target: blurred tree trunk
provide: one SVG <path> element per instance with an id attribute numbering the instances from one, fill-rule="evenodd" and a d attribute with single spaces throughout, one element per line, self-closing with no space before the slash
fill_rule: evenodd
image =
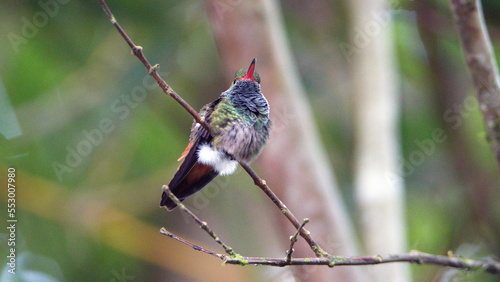
<path id="1" fill-rule="evenodd" d="M 271 117 L 274 124 L 270 140 L 259 161 L 263 177 L 274 191 L 300 220 L 306 217 L 311 219 L 310 223 L 306 226 L 321 246 L 334 255 L 353 255 L 357 253 L 355 238 L 348 215 L 345 209 L 324 150 L 319 140 L 310 109 L 290 52 L 277 1 L 231 1 L 207 0 L 207 9 L 221 57 L 228 72 L 228 77 L 236 69 L 246 66 L 252 58 L 257 57 L 257 69 L 262 79 L 262 88 L 271 106 Z M 293 267 L 295 280 L 320 281 L 367 281 L 362 267 L 346 268 Z M 278 238 L 283 250 L 287 249 L 289 236 L 294 233 L 293 226 L 279 213 L 277 220 L 283 238 Z M 294 256 L 301 257 L 315 256 L 306 244 L 296 244 Z"/>
<path id="2" fill-rule="evenodd" d="M 356 137 L 355 152 L 355 193 L 358 207 L 363 244 L 368 254 L 397 253 L 406 251 L 404 195 L 404 187 L 398 164 L 400 149 L 398 123 L 398 108 L 399 102 L 392 36 L 391 13 L 388 1 L 383 0 L 367 0 L 363 1 L 351 1 L 351 45 L 348 53 L 351 57 L 351 81 L 355 110 L 354 116 Z M 372 281 L 410 281 L 408 266 L 404 264 L 392 264 L 368 268 L 372 273 Z"/>
<path id="3" fill-rule="evenodd" d="M 485 122 L 488 141 L 497 160 L 499 167 L 500 165 L 500 77 L 496 60 L 492 45 L 484 19 L 482 6 L 480 0 L 471 0 L 463 1 L 451 0 L 450 5 L 452 13 L 455 19 L 455 25 L 458 31 L 459 36 L 463 53 L 473 84 L 481 113 Z"/>
<path id="4" fill-rule="evenodd" d="M 500 185 L 496 172 L 490 173 L 481 168 L 482 164 L 478 162 L 475 157 L 476 152 L 474 149 L 475 145 L 468 139 L 464 124 L 470 113 L 477 105 L 470 107 L 467 103 L 467 92 L 470 91 L 471 86 L 464 66 L 457 63 L 453 56 L 444 47 L 444 40 L 454 40 L 453 20 L 448 14 L 442 14 L 432 0 L 419 1 L 415 4 L 418 28 L 429 61 L 431 80 L 439 113 L 442 118 L 438 119 L 448 138 L 446 143 L 450 145 L 452 164 L 457 178 L 466 184 L 467 200 L 470 204 L 471 210 L 470 223 L 476 226 L 475 231 L 479 231 L 485 238 L 489 238 L 488 249 L 495 253 L 499 254 L 500 238 L 500 222 L 494 211 L 496 190 Z M 461 241 L 463 234 L 466 230 L 462 232 L 456 232 L 457 241 Z"/>

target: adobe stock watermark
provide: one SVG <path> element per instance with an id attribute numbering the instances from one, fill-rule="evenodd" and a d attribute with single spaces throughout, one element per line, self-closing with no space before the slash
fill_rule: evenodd
<path id="1" fill-rule="evenodd" d="M 93 127 L 88 129 L 83 129 L 80 133 L 80 141 L 75 144 L 66 146 L 66 155 L 63 163 L 56 161 L 52 162 L 52 167 L 59 181 L 63 182 L 63 176 L 68 173 L 72 172 L 83 163 L 84 159 L 90 155 L 105 139 L 110 134 L 116 129 L 117 123 L 126 119 L 129 117 L 133 109 L 137 108 L 148 96 L 148 92 L 153 90 L 158 87 L 156 82 L 151 76 L 147 75 L 142 79 L 142 85 L 134 87 L 129 94 L 124 94 L 112 101 L 109 106 L 112 116 L 103 118 Z M 160 73 L 160 75 L 167 77 L 168 73 Z"/>
<path id="2" fill-rule="evenodd" d="M 38 0 L 38 5 L 42 10 L 34 13 L 31 18 L 26 17 L 22 17 L 21 20 L 22 25 L 18 33 L 12 32 L 7 33 L 7 37 L 15 52 L 18 53 L 20 45 L 28 43 L 28 40 L 36 36 L 41 28 L 45 27 L 49 23 L 49 19 L 55 17 L 59 13 L 61 5 L 67 4 L 71 0 Z"/>
<path id="3" fill-rule="evenodd" d="M 271 110 L 276 112 L 276 114 L 273 114 L 271 122 L 272 122 L 271 129 L 271 134 L 270 138 L 272 138 L 272 135 L 277 134 L 285 130 L 289 130 L 288 125 L 293 121 L 299 118 L 296 112 L 292 112 L 288 106 L 285 105 L 279 108 L 276 109 L 272 106 Z"/>
<path id="4" fill-rule="evenodd" d="M 363 26 L 356 26 L 354 29 L 354 35 L 352 39 L 352 44 L 343 42 L 339 43 L 338 46 L 343 56 L 347 62 L 351 62 L 351 57 L 370 45 L 375 37 L 379 36 L 383 29 L 387 27 L 391 20 L 392 16 L 392 11 L 400 8 L 400 4 L 399 1 L 389 3 L 389 8 L 383 10 L 375 11 L 370 11 L 371 19 L 366 22 Z"/>
<path id="5" fill-rule="evenodd" d="M 317 273 L 317 269 L 313 267 L 302 267 L 299 271 L 295 272 L 289 271 L 283 271 L 279 272 L 277 276 L 272 279 L 274 281 L 293 281 L 297 280 L 296 278 L 301 281 L 314 281 L 311 276 L 312 274 Z M 335 239 L 337 237 L 329 233 L 326 237 L 326 240 L 321 236 L 317 238 L 316 242 L 326 251 L 334 254 L 339 252 L 337 250 L 339 247 L 339 238 Z M 310 228 L 306 224 L 305 228 Z M 308 223 L 313 225 L 313 222 Z M 291 237 L 294 234 L 290 234 Z"/>
<path id="6" fill-rule="evenodd" d="M 399 164 L 400 169 L 399 172 L 400 176 L 393 173 L 386 173 L 385 177 L 388 182 L 392 183 L 400 181 L 400 177 L 408 177 L 414 172 L 416 168 L 420 166 L 435 152 L 437 145 L 446 141 L 448 137 L 443 128 L 434 128 L 431 132 L 428 138 L 422 139 L 417 139 L 413 142 L 417 148 L 410 152 L 407 158 L 402 159 Z M 451 129 L 455 130 L 462 126 L 464 122 L 471 114 L 471 112 L 478 109 L 478 104 L 477 99 L 473 96 L 469 94 L 462 103 L 453 105 L 451 109 L 446 110 L 443 114 L 443 120 L 450 125 Z"/>
<path id="7" fill-rule="evenodd" d="M 242 169 L 238 169 L 235 173 L 230 175 L 217 177 L 205 187 L 184 201 L 185 204 L 195 213 L 208 207 L 210 200 L 216 197 L 228 187 L 231 177 L 235 177 L 241 175 Z M 287 129 L 287 125 L 297 118 L 297 114 L 295 112 L 291 112 L 286 105 L 275 110 L 275 113 L 272 118 L 271 136 L 276 133 L 280 132 Z M 182 213 L 185 223 L 191 223 L 191 218 L 184 213 Z"/>
<path id="8" fill-rule="evenodd" d="M 124 267 L 121 269 L 121 273 L 120 273 L 114 269 L 111 272 L 113 276 L 113 278 L 109 281 L 112 282 L 119 282 L 134 281 L 136 278 L 136 276 L 128 275 L 126 272 L 126 268 Z"/>
<path id="9" fill-rule="evenodd" d="M 241 174 L 242 169 L 238 169 L 234 174 L 226 176 L 219 176 L 217 177 L 205 187 L 187 199 L 184 204 L 186 204 L 192 212 L 196 214 L 200 211 L 208 207 L 211 199 L 215 198 L 229 186 L 230 178 Z M 185 213 L 181 212 L 185 223 L 188 224 L 192 223 L 192 218 Z"/>
<path id="10" fill-rule="evenodd" d="M 213 2 L 214 9 L 219 20 L 223 20 L 224 16 L 225 13 L 233 11 L 238 6 L 244 2 L 243 0 L 217 0 Z"/>
<path id="11" fill-rule="evenodd" d="M 213 199 L 219 195 L 222 191 L 228 187 L 231 177 L 239 176 L 243 170 L 239 168 L 234 174 L 226 176 L 219 176 L 217 177 L 205 187 L 186 200 L 185 201 L 191 210 L 195 213 L 204 209 L 209 205 L 211 199 Z M 295 112 L 291 112 L 287 106 L 284 106 L 276 110 L 276 114 L 272 116 L 271 139 L 273 134 L 278 133 L 284 130 L 287 130 L 287 125 L 297 118 L 297 114 Z M 184 213 L 182 213 L 185 223 L 189 223 L 193 220 Z M 239 189 L 236 186 L 235 189 Z"/>
<path id="12" fill-rule="evenodd" d="M 16 274 L 16 252 L 17 254 L 16 245 L 17 225 L 16 202 L 17 185 L 16 182 L 16 167 L 9 167 L 6 172 L 7 178 L 6 185 L 7 183 L 7 218 L 6 222 L 8 233 L 8 239 L 6 239 L 6 246 L 11 248 L 6 248 L 8 255 L 6 256 L 7 260 L 7 265 L 8 267 L 7 272 L 11 274 Z"/>

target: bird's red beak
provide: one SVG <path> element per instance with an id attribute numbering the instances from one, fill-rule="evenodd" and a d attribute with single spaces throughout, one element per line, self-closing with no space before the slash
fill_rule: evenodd
<path id="1" fill-rule="evenodd" d="M 247 71 L 246 75 L 241 78 L 242 79 L 248 79 L 253 81 L 257 81 L 254 79 L 254 75 L 256 59 L 254 58 L 251 63 Z"/>

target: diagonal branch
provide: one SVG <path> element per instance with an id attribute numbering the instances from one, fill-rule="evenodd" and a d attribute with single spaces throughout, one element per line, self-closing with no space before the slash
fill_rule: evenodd
<path id="1" fill-rule="evenodd" d="M 289 263 L 290 263 L 292 259 L 292 255 L 294 251 L 294 245 L 297 241 L 297 237 L 299 234 L 299 233 L 309 221 L 309 219 L 307 218 L 305 218 L 302 223 L 299 227 L 294 235 L 290 237 L 290 245 L 289 249 L 286 253 L 286 262 Z"/>
<path id="2" fill-rule="evenodd" d="M 368 265 L 384 264 L 388 263 L 403 262 L 434 265 L 450 267 L 472 271 L 482 271 L 492 274 L 500 274 L 500 262 L 493 260 L 478 260 L 454 256 L 452 252 L 448 252 L 448 256 L 442 256 L 429 254 L 417 251 L 413 251 L 409 253 L 371 256 L 348 257 L 334 256 L 325 253 L 324 257 L 310 258 L 292 258 L 294 244 L 297 240 L 297 235 L 309 221 L 306 217 L 297 229 L 297 232 L 290 239 L 290 245 L 286 258 L 245 257 L 235 253 L 232 249 L 219 240 L 217 236 L 208 226 L 208 225 L 193 214 L 168 188 L 168 186 L 164 186 L 165 191 L 170 198 L 185 212 L 195 220 L 200 226 L 204 230 L 225 249 L 230 256 L 217 253 L 192 243 L 168 231 L 164 228 L 161 228 L 160 233 L 176 240 L 191 247 L 196 250 L 216 257 L 222 260 L 226 264 L 249 265 L 261 265 L 282 267 L 286 266 L 309 265 L 325 265 L 329 267 L 339 266 Z"/>
<path id="3" fill-rule="evenodd" d="M 169 95 L 175 100 L 191 114 L 197 123 L 201 124 L 209 132 L 211 132 L 210 127 L 187 102 L 182 99 L 165 81 L 157 72 L 159 68 L 158 64 L 152 66 L 144 55 L 141 46 L 136 46 L 114 17 L 104 0 L 99 0 L 102 7 L 111 22 L 122 36 L 132 50 L 132 52 L 144 65 L 147 69 L 149 73 L 157 82 L 165 94 Z M 257 186 L 261 188 L 282 212 L 293 225 L 298 229 L 300 225 L 299 221 L 295 217 L 291 212 L 281 201 L 267 185 L 265 181 L 258 176 L 248 164 L 240 162 L 240 164 L 252 178 Z M 312 238 L 309 231 L 302 228 L 300 231 L 300 235 L 304 238 L 315 253 L 317 257 L 325 256 L 329 255 L 325 251 L 321 249 L 317 243 Z"/>
<path id="4" fill-rule="evenodd" d="M 226 256 L 222 254 L 219 254 L 205 248 L 199 246 L 191 242 L 172 233 L 162 227 L 160 230 L 160 233 L 166 236 L 174 239 L 193 248 L 193 249 L 216 257 L 221 259 L 226 260 Z"/>
<path id="5" fill-rule="evenodd" d="M 179 241 L 197 250 L 219 258 L 226 264 L 247 265 L 260 265 L 280 267 L 288 266 L 309 265 L 324 265 L 329 267 L 344 266 L 367 265 L 373 265 L 400 262 L 406 262 L 421 265 L 434 265 L 459 269 L 470 271 L 482 271 L 491 274 L 500 274 L 500 262 L 493 260 L 477 260 L 453 256 L 451 253 L 447 256 L 442 256 L 429 254 L 417 251 L 413 251 L 409 253 L 371 256 L 347 257 L 335 257 L 335 256 L 319 258 L 296 258 L 292 259 L 291 257 L 281 258 L 245 257 L 239 255 L 230 257 L 223 254 L 219 254 L 196 245 L 188 241 L 173 234 L 162 228 L 160 233 Z"/>
<path id="6" fill-rule="evenodd" d="M 201 220 L 178 199 L 171 191 L 167 185 L 163 185 L 163 190 L 169 197 L 179 208 L 190 216 L 200 227 L 202 229 L 208 233 L 219 245 L 223 247 L 227 254 L 234 257 L 236 255 L 231 247 L 222 242 L 212 229 L 210 228 L 206 222 Z"/>
<path id="7" fill-rule="evenodd" d="M 160 87 L 164 93 L 170 96 L 180 104 L 188 113 L 192 115 L 196 122 L 200 124 L 210 132 L 210 127 L 187 102 L 180 97 L 165 81 L 156 71 L 160 68 L 159 64 L 152 66 L 144 55 L 142 47 L 134 44 L 132 40 L 119 24 L 111 12 L 104 0 L 99 0 L 101 6 L 111 22 L 115 27 L 130 47 L 133 53 L 144 65 L 147 69 L 149 74 L 155 79 Z"/>
<path id="8" fill-rule="evenodd" d="M 318 257 L 323 257 L 330 255 L 320 247 L 312 238 L 309 231 L 303 228 L 300 228 L 301 224 L 292 213 L 286 206 L 276 195 L 268 186 L 265 180 L 261 179 L 250 167 L 250 166 L 244 163 L 239 163 L 247 172 L 254 181 L 255 185 L 262 189 L 262 190 L 273 202 L 280 210 L 285 216 L 294 226 L 309 245 L 316 255 Z"/>

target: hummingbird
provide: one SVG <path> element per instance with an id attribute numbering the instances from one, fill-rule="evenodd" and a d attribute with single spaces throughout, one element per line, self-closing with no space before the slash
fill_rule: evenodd
<path id="1" fill-rule="evenodd" d="M 230 88 L 221 94 L 218 99 L 202 107 L 199 113 L 200 117 L 210 125 L 210 132 L 194 120 L 192 127 L 188 145 L 177 161 L 182 161 L 168 186 L 172 193 L 181 201 L 200 190 L 219 175 L 229 175 L 235 171 L 239 162 L 250 163 L 259 155 L 268 139 L 271 122 L 269 116 L 270 109 L 267 101 L 260 89 L 260 78 L 255 69 L 256 59 L 253 59 L 248 69 L 240 69 L 236 74 Z M 163 191 L 160 206 L 169 210 L 175 209 L 176 205 Z"/>

